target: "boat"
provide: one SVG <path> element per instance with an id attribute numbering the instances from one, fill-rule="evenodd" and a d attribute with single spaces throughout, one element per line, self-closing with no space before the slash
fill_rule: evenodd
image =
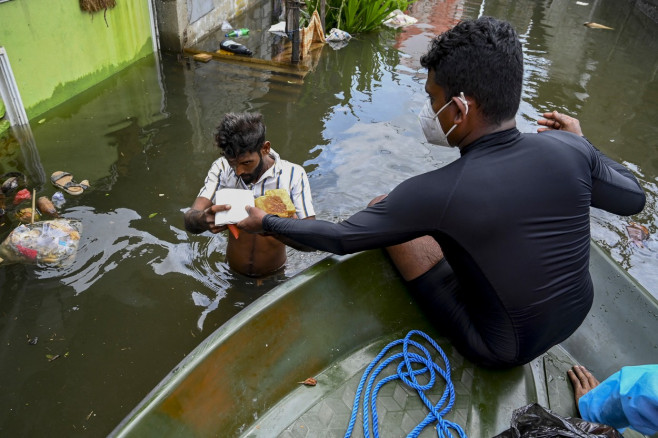
<path id="1" fill-rule="evenodd" d="M 413 331 L 425 333 L 439 345 L 449 360 L 450 379 L 455 393 L 454 404 L 444 418 L 459 425 L 469 437 L 492 437 L 508 429 L 513 411 L 534 402 L 561 416 L 576 416 L 572 387 L 565 373 L 573 364 L 583 364 L 602 380 L 623 366 L 658 362 L 658 301 L 633 279 L 596 244 L 591 243 L 590 269 L 595 285 L 594 305 L 582 326 L 568 339 L 526 365 L 506 370 L 490 370 L 473 365 L 453 349 L 448 341 L 439 335 L 409 296 L 401 279 L 382 250 L 372 250 L 346 256 L 329 256 L 265 294 L 215 331 L 174 368 L 111 433 L 111 437 L 204 437 L 345 436 L 358 386 L 369 365 L 381 352 Z M 379 429 L 384 437 L 406 436 L 429 412 L 415 393 L 397 379 L 380 388 L 377 400 Z M 440 397 L 447 385 L 437 383 L 435 393 L 428 391 L 428 397 Z M 437 436 L 437 429 L 428 425 L 419 436 Z M 356 422 L 353 436 L 363 436 L 363 426 Z M 313 387 L 302 383 L 310 377 L 317 382 Z M 643 436 L 627 428 L 624 436 Z"/>

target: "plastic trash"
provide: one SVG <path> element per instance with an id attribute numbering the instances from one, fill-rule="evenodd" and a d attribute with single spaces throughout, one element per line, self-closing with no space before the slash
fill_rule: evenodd
<path id="1" fill-rule="evenodd" d="M 245 55 L 250 56 L 252 55 L 252 51 L 247 48 L 243 45 L 236 42 L 232 40 L 225 40 L 220 43 L 220 49 L 237 54 Z"/>
<path id="2" fill-rule="evenodd" d="M 232 30 L 224 35 L 227 37 L 236 37 L 245 36 L 249 34 L 249 29 L 247 28 L 241 28 L 236 30 Z"/>
<path id="3" fill-rule="evenodd" d="M 59 267 L 68 266 L 74 261 L 79 244 L 82 225 L 79 221 L 60 218 L 52 220 L 20 225 L 11 232 L 0 246 L 0 264 L 11 264 L 15 263 L 34 264 L 42 266 Z"/>
<path id="4" fill-rule="evenodd" d="M 337 28 L 332 28 L 330 32 L 326 36 L 326 40 L 329 41 L 345 41 L 351 39 L 351 35 L 347 32 L 344 31 Z"/>
<path id="5" fill-rule="evenodd" d="M 392 12 L 383 23 L 383 24 L 389 27 L 396 28 L 406 26 L 411 24 L 415 24 L 418 20 L 415 18 L 405 14 L 401 10 L 397 9 Z"/>
<path id="6" fill-rule="evenodd" d="M 326 41 L 335 51 L 346 46 L 351 36 L 349 33 L 344 31 L 337 28 L 332 28 L 330 32 L 326 36 Z"/>
<path id="7" fill-rule="evenodd" d="M 578 418 L 564 418 L 534 403 L 517 409 L 513 413 L 509 429 L 493 438 L 551 438 L 555 437 L 574 438 L 623 438 L 618 430 L 610 426 L 594 423 Z"/>
<path id="8" fill-rule="evenodd" d="M 286 21 L 282 21 L 272 25 L 271 26 L 268 30 L 270 32 L 280 36 L 287 37 L 286 30 Z"/>
<path id="9" fill-rule="evenodd" d="M 31 192 L 27 189 L 23 189 L 19 191 L 18 191 L 15 196 L 13 202 L 14 205 L 17 205 L 22 202 L 27 200 L 31 200 L 32 199 Z"/>
<path id="10" fill-rule="evenodd" d="M 0 176 L 0 181 L 2 182 L 0 188 L 3 194 L 7 194 L 13 192 L 13 191 L 26 186 L 27 182 L 25 175 L 20 172 L 8 172 Z"/>
<path id="11" fill-rule="evenodd" d="M 14 212 L 13 217 L 14 220 L 25 224 L 33 222 L 33 219 L 38 221 L 40 219 L 40 215 L 33 209 L 28 207 L 29 208 L 23 208 L 18 210 Z"/>
<path id="12" fill-rule="evenodd" d="M 56 192 L 52 195 L 51 200 L 53 204 L 56 208 L 61 208 L 65 203 L 66 202 L 63 193 L 58 191 L 59 192 Z"/>

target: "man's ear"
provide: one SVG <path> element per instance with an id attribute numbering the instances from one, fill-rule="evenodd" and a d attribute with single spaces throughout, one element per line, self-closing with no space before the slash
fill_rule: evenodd
<path id="1" fill-rule="evenodd" d="M 470 106 L 468 99 L 464 95 L 462 91 L 459 96 L 454 96 L 452 99 L 456 105 L 459 111 L 455 118 L 455 123 L 460 123 L 464 120 L 464 116 L 468 114 Z"/>
<path id="2" fill-rule="evenodd" d="M 262 146 L 261 150 L 261 154 L 262 156 L 270 154 L 271 144 L 269 141 L 265 141 Z"/>

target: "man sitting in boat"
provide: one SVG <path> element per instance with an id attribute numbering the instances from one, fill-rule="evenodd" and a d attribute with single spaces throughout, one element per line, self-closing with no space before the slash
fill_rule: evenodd
<path id="1" fill-rule="evenodd" d="M 309 182 L 305 170 L 301 166 L 281 159 L 265 138 L 266 130 L 262 115 L 258 113 L 229 113 L 224 116 L 215 133 L 215 142 L 224 155 L 212 163 L 204 184 L 192 206 L 184 215 L 185 227 L 189 232 L 197 234 L 208 230 L 214 234 L 227 230 L 227 225 L 215 225 L 215 213 L 230 210 L 230 205 L 215 205 L 215 195 L 218 190 L 224 188 L 234 188 L 252 190 L 254 197 L 263 196 L 268 189 L 284 189 L 288 191 L 296 212 L 295 217 L 301 219 L 314 219 L 315 215 L 313 207 Z M 286 261 L 285 244 L 273 237 L 243 233 L 237 237 L 228 232 L 227 259 L 230 267 L 239 273 L 250 276 L 261 276 L 272 273 L 282 268 Z"/>
<path id="2" fill-rule="evenodd" d="M 507 367 L 527 363 L 571 335 L 581 324 L 592 305 L 593 287 L 588 268 L 590 243 L 590 206 L 621 215 L 638 214 L 646 204 L 643 190 L 629 170 L 604 155 L 583 137 L 578 120 L 556 112 L 545 113 L 537 133 L 519 133 L 514 120 L 520 103 L 523 78 L 522 48 L 517 34 L 509 23 L 488 17 L 464 21 L 434 39 L 420 63 L 429 70 L 425 88 L 429 99 L 419 115 L 423 131 L 429 143 L 460 148 L 460 158 L 444 167 L 406 180 L 387 195 L 375 198 L 366 209 L 337 224 L 324 221 L 294 221 L 267 214 L 256 208 L 248 208 L 250 216 L 237 226 L 251 232 L 277 233 L 320 250 L 343 254 L 385 246 L 416 299 L 440 331 L 447 336 L 464 356 L 485 367 Z"/>

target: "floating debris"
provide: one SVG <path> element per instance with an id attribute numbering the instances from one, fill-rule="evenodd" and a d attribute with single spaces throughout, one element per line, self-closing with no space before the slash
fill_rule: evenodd
<path id="1" fill-rule="evenodd" d="M 2 185 L 2 191 L 3 193 L 7 193 L 17 188 L 18 186 L 18 179 L 15 177 L 11 177 L 6 180 Z"/>
<path id="2" fill-rule="evenodd" d="M 16 193 L 16 194 L 13 201 L 13 204 L 16 205 L 26 200 L 31 200 L 32 196 L 29 190 L 27 189 L 23 189 Z"/>
<path id="3" fill-rule="evenodd" d="M 60 208 L 66 203 L 63 193 L 58 191 L 59 192 L 56 192 L 52 195 L 51 200 L 53 204 L 56 208 Z"/>
<path id="4" fill-rule="evenodd" d="M 639 247 L 644 248 L 645 246 L 643 242 L 649 239 L 650 233 L 647 227 L 644 226 L 635 222 L 631 222 L 626 227 L 627 232 L 631 241 Z"/>
<path id="5" fill-rule="evenodd" d="M 53 203 L 49 198 L 45 196 L 41 196 L 36 200 L 36 205 L 38 209 L 41 214 L 46 215 L 53 217 L 60 217 Z"/>
<path id="6" fill-rule="evenodd" d="M 1 185 L 1 189 L 3 193 L 9 193 L 21 187 L 25 187 L 27 181 L 25 175 L 20 172 L 9 172 L 0 176 L 0 180 L 4 180 Z"/>
<path id="7" fill-rule="evenodd" d="M 14 219 L 24 224 L 28 224 L 32 222 L 33 212 L 32 208 L 27 207 L 29 208 L 24 208 L 14 213 Z M 40 216 L 38 214 L 36 215 L 35 216 L 35 220 L 39 220 Z"/>
<path id="8" fill-rule="evenodd" d="M 301 382 L 299 382 L 297 383 L 303 384 L 307 386 L 316 386 L 317 384 L 317 380 L 314 378 L 307 378 L 307 379 Z"/>
<path id="9" fill-rule="evenodd" d="M 208 53 L 198 53 L 194 55 L 193 54 L 193 58 L 198 61 L 205 62 L 207 62 L 211 60 L 212 59 L 212 55 Z"/>
<path id="10" fill-rule="evenodd" d="M 592 22 L 585 22 L 584 25 L 589 28 L 598 29 L 615 30 L 611 27 Z"/>

